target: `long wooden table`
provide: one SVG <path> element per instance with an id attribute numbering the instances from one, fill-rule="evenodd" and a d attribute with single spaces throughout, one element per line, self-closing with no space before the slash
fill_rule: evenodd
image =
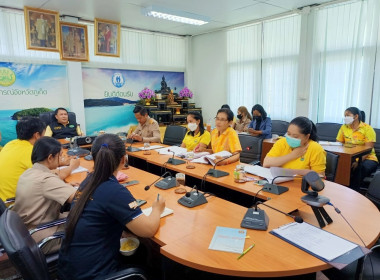
<path id="1" fill-rule="evenodd" d="M 338 165 L 335 178 L 335 182 L 347 186 L 350 184 L 351 165 L 353 158 L 357 158 L 370 153 L 371 149 L 363 145 L 357 145 L 351 148 L 343 146 L 323 145 L 322 146 L 325 150 L 339 155 Z M 272 139 L 265 139 L 263 142 L 262 147 L 261 162 L 263 162 L 266 155 L 270 150 L 276 141 Z"/>
<path id="2" fill-rule="evenodd" d="M 225 275 L 251 277 L 274 277 L 307 274 L 330 268 L 328 264 L 270 234 L 270 230 L 293 221 L 292 219 L 265 206 L 259 206 L 265 210 L 270 219 L 268 231 L 247 230 L 247 235 L 251 237 L 245 242 L 245 249 L 255 242 L 255 247 L 241 259 L 237 260 L 238 254 L 209 250 L 208 247 L 217 226 L 240 228 L 240 224 L 247 208 L 216 197 L 208 197 L 208 203 L 192 209 L 186 208 L 176 202 L 183 195 L 174 193 L 173 189 L 162 190 L 153 186 L 147 192 L 143 188 L 159 177 L 136 168 L 132 167 L 122 171 L 129 176 L 129 180 L 139 180 L 139 184 L 128 187 L 134 197 L 147 200 L 147 204 L 141 208 L 150 207 L 156 198 L 158 193 L 166 198 L 166 206 L 174 210 L 174 214 L 161 219 L 160 228 L 152 240 L 159 244 L 161 254 L 178 263 L 200 270 Z M 380 212 L 368 199 L 354 191 L 338 184 L 326 181 L 326 187 L 320 194 L 327 196 L 342 212 L 362 238 L 368 248 L 379 238 L 380 224 L 372 222 L 380 220 Z M 317 221 L 310 207 L 300 202 L 300 181 L 284 183 L 289 187 L 289 191 L 282 195 L 274 197 L 266 203 L 285 211 L 290 208 L 296 208 L 306 222 L 317 225 Z M 326 230 L 352 241 L 361 244 L 357 237 L 343 219 L 334 211 L 332 207 L 326 206 L 326 210 L 334 222 L 326 226 Z M 81 181 L 86 177 L 86 172 L 71 175 L 67 181 Z M 230 184 L 229 177 L 213 179 L 225 187 Z M 91 170 L 93 162 L 81 159 L 81 165 Z M 229 188 L 236 188 L 235 184 L 231 184 Z M 152 157 L 151 161 L 159 160 Z M 181 166 L 174 167 L 179 170 Z"/>

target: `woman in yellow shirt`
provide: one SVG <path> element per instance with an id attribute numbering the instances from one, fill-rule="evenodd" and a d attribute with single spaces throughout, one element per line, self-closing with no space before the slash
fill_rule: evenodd
<path id="1" fill-rule="evenodd" d="M 235 162 L 240 159 L 240 153 L 242 150 L 239 139 L 237 133 L 231 126 L 233 121 L 234 115 L 232 111 L 226 108 L 218 109 L 217 115 L 215 118 L 215 124 L 216 128 L 211 132 L 211 141 L 210 145 L 206 148 L 204 148 L 199 145 L 195 148 L 194 152 L 204 152 L 215 153 L 223 151 L 227 151 L 235 155 L 230 158 L 223 161 L 221 165 Z M 223 158 L 219 158 L 216 162 L 223 160 Z"/>
<path id="2" fill-rule="evenodd" d="M 324 176 L 326 165 L 326 153 L 320 144 L 317 143 L 317 137 L 316 128 L 312 121 L 305 117 L 297 117 L 291 121 L 288 127 L 287 133 L 284 138 L 279 139 L 273 146 L 266 156 L 264 160 L 263 166 L 268 168 L 271 167 L 280 167 L 294 169 L 310 169 Z"/>
<path id="3" fill-rule="evenodd" d="M 187 116 L 187 121 L 188 125 L 187 126 L 189 130 L 186 134 L 180 147 L 187 148 L 187 151 L 193 151 L 196 146 L 199 145 L 204 148 L 207 148 L 211 140 L 211 137 L 209 132 L 204 128 L 204 124 L 202 115 L 198 112 L 190 112 Z"/>
<path id="4" fill-rule="evenodd" d="M 344 116 L 345 116 L 344 120 L 345 124 L 341 126 L 336 139 L 343 144 L 346 143 L 358 145 L 364 145 L 373 149 L 371 151 L 369 154 L 362 156 L 362 162 L 360 166 L 358 166 L 358 161 L 353 161 L 352 166 L 353 171 L 351 174 L 350 187 L 358 191 L 363 185 L 363 178 L 368 177 L 371 173 L 375 172 L 378 164 L 378 160 L 375 153 L 374 149 L 374 145 L 376 141 L 376 134 L 373 128 L 362 120 L 362 112 L 360 112 L 358 108 L 354 107 L 350 107 L 345 110 Z"/>

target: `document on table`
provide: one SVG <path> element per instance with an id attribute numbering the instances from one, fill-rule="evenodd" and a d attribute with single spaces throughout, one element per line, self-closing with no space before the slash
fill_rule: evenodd
<path id="1" fill-rule="evenodd" d="M 268 180 L 269 183 L 272 183 L 272 181 L 275 177 L 274 183 L 279 183 L 293 180 L 295 175 L 300 175 L 302 176 L 311 171 L 309 170 L 304 170 L 288 169 L 277 167 L 266 168 L 256 165 L 245 165 L 244 167 L 244 171 L 251 174 L 262 177 Z M 279 176 L 282 176 L 278 178 L 275 178 Z"/>
<path id="2" fill-rule="evenodd" d="M 293 245 L 306 251 L 329 262 L 350 251 L 358 247 L 358 245 L 331 233 L 314 226 L 305 222 L 299 223 L 294 222 L 272 230 L 271 233 L 292 244 Z"/>
<path id="3" fill-rule="evenodd" d="M 147 150 L 160 149 L 164 147 L 160 145 L 153 145 L 149 147 L 142 147 L 139 149 L 143 150 Z"/>
<path id="4" fill-rule="evenodd" d="M 321 145 L 325 145 L 336 146 L 342 146 L 342 143 L 341 142 L 337 142 L 323 141 L 322 141 L 317 142 Z"/>
<path id="5" fill-rule="evenodd" d="M 165 207 L 164 211 L 161 213 L 160 218 L 162 218 L 169 215 L 174 213 L 174 211 L 172 209 Z M 150 215 L 152 211 L 152 207 L 147 208 L 143 209 L 142 208 L 142 212 L 147 216 L 149 216 Z"/>
<path id="6" fill-rule="evenodd" d="M 79 173 L 82 172 L 86 172 L 89 170 L 83 167 L 79 166 L 79 167 L 72 171 L 71 174 Z M 56 168 L 60 170 L 61 169 L 68 168 L 68 166 L 59 166 L 61 167 Z"/>
<path id="7" fill-rule="evenodd" d="M 209 249 L 230 252 L 237 253 L 241 253 L 243 252 L 246 234 L 246 230 L 238 228 L 230 228 L 217 226 L 209 247 Z"/>
<path id="8" fill-rule="evenodd" d="M 159 154 L 166 155 L 173 155 L 173 151 L 176 156 L 183 154 L 187 152 L 187 149 L 185 148 L 180 147 L 176 146 L 172 146 L 163 148 L 157 150 Z"/>

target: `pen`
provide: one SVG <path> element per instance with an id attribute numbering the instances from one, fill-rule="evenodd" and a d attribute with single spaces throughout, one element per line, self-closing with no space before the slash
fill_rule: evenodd
<path id="1" fill-rule="evenodd" d="M 158 192 L 157 197 L 157 201 L 159 201 L 159 196 L 160 196 Z"/>
<path id="2" fill-rule="evenodd" d="M 251 250 L 255 245 L 256 244 L 253 244 L 249 247 L 237 258 L 238 260 Z"/>

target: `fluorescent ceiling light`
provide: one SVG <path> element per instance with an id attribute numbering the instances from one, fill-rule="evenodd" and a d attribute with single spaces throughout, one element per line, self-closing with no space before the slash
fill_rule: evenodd
<path id="1" fill-rule="evenodd" d="M 155 6 L 151 6 L 146 8 L 145 9 L 144 7 L 142 11 L 145 16 L 150 16 L 158 18 L 163 19 L 174 21 L 182 23 L 196 25 L 200 25 L 207 24 L 210 20 L 206 17 L 202 16 L 181 11 L 176 11 L 160 7 Z"/>

